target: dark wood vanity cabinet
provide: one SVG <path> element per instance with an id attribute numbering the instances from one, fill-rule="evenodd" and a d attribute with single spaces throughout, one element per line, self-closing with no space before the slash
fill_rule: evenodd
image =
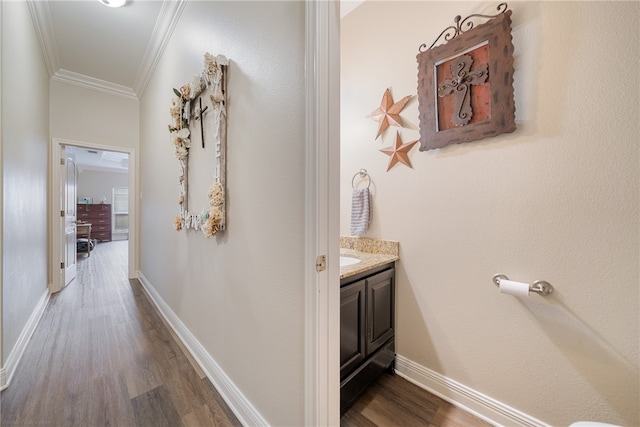
<path id="1" fill-rule="evenodd" d="M 394 264 L 390 264 L 341 280 L 340 344 L 341 412 L 346 411 L 367 387 L 377 379 L 386 369 L 393 369 L 395 354 L 394 336 L 395 276 Z"/>

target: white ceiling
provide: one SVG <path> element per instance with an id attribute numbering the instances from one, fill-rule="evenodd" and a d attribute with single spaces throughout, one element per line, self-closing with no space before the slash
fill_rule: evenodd
<path id="1" fill-rule="evenodd" d="M 143 2 L 137 1 L 120 8 L 109 8 L 96 1 L 53 1 L 49 6 L 58 52 L 59 65 L 63 69 L 132 88 L 148 44 L 160 10 L 161 3 L 149 1 Z"/>
<path id="2" fill-rule="evenodd" d="M 128 173 L 129 155 L 126 153 L 106 151 L 71 146 L 67 146 L 67 157 L 73 160 L 76 164 L 80 173 L 86 170 L 93 171 L 97 171 L 123 173 Z"/>
<path id="3" fill-rule="evenodd" d="M 126 5 L 120 8 L 110 8 L 95 0 L 27 0 L 45 57 L 47 68 L 51 78 L 124 96 L 135 98 L 141 96 L 187 0 L 128 0 Z"/>

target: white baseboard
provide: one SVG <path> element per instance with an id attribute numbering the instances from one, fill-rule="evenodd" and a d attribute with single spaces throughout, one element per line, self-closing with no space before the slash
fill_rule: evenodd
<path id="1" fill-rule="evenodd" d="M 501 402 L 487 396 L 475 390 L 430 369 L 420 365 L 400 355 L 397 355 L 395 371 L 400 376 L 456 406 L 496 426 L 550 427 L 548 425 Z"/>
<path id="2" fill-rule="evenodd" d="M 11 349 L 5 365 L 0 370 L 0 390 L 4 390 L 9 386 L 15 372 L 28 343 L 36 328 L 46 308 L 50 295 L 48 288 L 40 298 L 26 324 L 17 340 L 16 345 Z"/>
<path id="3" fill-rule="evenodd" d="M 268 426 L 268 423 L 225 373 L 199 342 L 165 302 L 142 273 L 138 271 L 138 278 L 150 299 L 193 357 L 239 420 L 242 425 L 257 426 Z"/>

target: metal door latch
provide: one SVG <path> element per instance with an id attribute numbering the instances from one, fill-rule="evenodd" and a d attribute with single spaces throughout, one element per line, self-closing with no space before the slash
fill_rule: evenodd
<path id="1" fill-rule="evenodd" d="M 326 270 L 326 257 L 325 255 L 321 255 L 316 258 L 316 271 L 319 272 Z"/>

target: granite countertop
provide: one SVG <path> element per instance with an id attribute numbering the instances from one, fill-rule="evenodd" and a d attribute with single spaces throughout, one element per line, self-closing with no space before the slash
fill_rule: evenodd
<path id="1" fill-rule="evenodd" d="M 340 237 L 340 255 L 358 258 L 361 262 L 351 265 L 340 267 L 340 279 L 348 277 L 391 262 L 399 260 L 399 243 L 397 242 L 376 239 L 349 237 Z"/>

